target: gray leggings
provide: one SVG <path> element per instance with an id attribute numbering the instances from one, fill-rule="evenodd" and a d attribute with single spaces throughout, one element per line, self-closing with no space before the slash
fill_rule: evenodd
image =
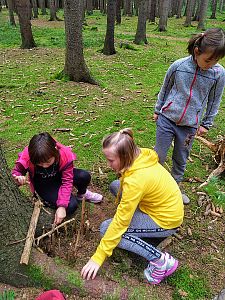
<path id="1" fill-rule="evenodd" d="M 138 208 L 137 208 L 134 214 L 130 224 L 126 232 L 122 235 L 122 239 L 118 245 L 118 247 L 137 254 L 145 258 L 149 261 L 156 259 L 161 257 L 162 252 L 157 249 L 153 246 L 144 241 L 142 238 L 158 238 L 167 237 L 175 233 L 177 229 L 169 229 L 171 230 L 164 229 L 157 225 L 148 215 L 144 213 Z M 117 195 L 119 189 L 120 181 L 116 180 L 111 183 L 110 188 L 111 193 L 115 196 Z M 100 228 L 100 232 L 102 236 L 103 236 L 112 220 L 113 219 L 109 219 L 102 222 Z"/>

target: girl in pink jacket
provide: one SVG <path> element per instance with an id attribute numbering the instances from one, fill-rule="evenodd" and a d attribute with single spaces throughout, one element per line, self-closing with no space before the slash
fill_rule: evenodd
<path id="1" fill-rule="evenodd" d="M 78 206 L 79 200 L 82 200 L 83 196 L 91 202 L 97 203 L 102 201 L 102 194 L 94 193 L 87 189 L 91 179 L 91 175 L 85 170 L 74 168 L 73 163 L 77 156 L 72 152 L 70 148 L 63 145 L 54 140 L 49 133 L 45 132 L 33 136 L 30 141 L 29 145 L 19 154 L 15 165 L 12 171 L 12 174 L 16 182 L 20 186 L 29 183 L 30 187 L 32 193 L 36 192 L 42 199 L 45 205 L 56 209 L 54 224 L 60 224 L 64 218 L 74 212 Z M 77 197 L 72 194 L 73 186 L 75 186 L 77 190 Z M 29 175 L 29 181 L 26 176 L 27 172 Z"/>

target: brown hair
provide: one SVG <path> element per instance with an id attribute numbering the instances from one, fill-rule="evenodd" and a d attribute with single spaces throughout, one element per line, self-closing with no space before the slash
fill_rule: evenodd
<path id="1" fill-rule="evenodd" d="M 189 41 L 187 49 L 189 54 L 191 54 L 194 58 L 194 50 L 197 46 L 199 52 L 201 54 L 207 51 L 212 51 L 212 54 L 211 59 L 220 59 L 224 57 L 225 55 L 225 33 L 223 29 L 219 28 L 212 28 L 207 30 L 203 33 L 198 34 L 192 37 Z"/>
<path id="2" fill-rule="evenodd" d="M 43 132 L 32 137 L 29 143 L 28 149 L 30 160 L 34 165 L 47 162 L 50 158 L 54 157 L 57 162 L 59 159 L 59 152 L 56 147 L 56 142 L 51 136 L 48 132 Z"/>
<path id="3" fill-rule="evenodd" d="M 136 145 L 133 138 L 133 133 L 131 129 L 130 128 L 127 128 L 123 129 L 118 132 L 113 133 L 107 136 L 103 139 L 102 144 L 103 149 L 107 148 L 114 147 L 116 154 L 119 156 L 120 160 L 120 170 L 125 170 L 129 168 L 133 163 L 139 151 L 139 149 Z"/>

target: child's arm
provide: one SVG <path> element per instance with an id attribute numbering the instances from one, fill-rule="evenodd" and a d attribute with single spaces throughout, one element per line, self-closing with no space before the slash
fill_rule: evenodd
<path id="1" fill-rule="evenodd" d="M 169 68 L 165 76 L 163 84 L 160 91 L 158 95 L 158 99 L 155 106 L 155 114 L 159 115 L 162 107 L 165 102 L 168 95 L 174 83 L 175 73 L 175 72 L 177 68 L 177 64 L 175 61 Z"/>
<path id="2" fill-rule="evenodd" d="M 27 179 L 26 175 L 27 171 L 23 166 L 21 163 L 17 162 L 16 163 L 14 167 L 11 172 L 14 179 L 14 180 L 18 186 L 20 186 L 28 183 L 29 185 L 29 181 Z"/>
<path id="3" fill-rule="evenodd" d="M 67 208 L 70 198 L 72 192 L 73 182 L 73 162 L 70 162 L 62 171 L 62 183 L 59 189 L 57 203 L 57 207 L 62 207 Z"/>
<path id="4" fill-rule="evenodd" d="M 205 114 L 200 125 L 206 129 L 207 131 L 212 126 L 213 122 L 214 119 L 218 112 L 218 111 L 222 97 L 225 84 L 225 69 L 224 71 L 214 84 L 209 94 L 207 103 L 206 110 Z"/>

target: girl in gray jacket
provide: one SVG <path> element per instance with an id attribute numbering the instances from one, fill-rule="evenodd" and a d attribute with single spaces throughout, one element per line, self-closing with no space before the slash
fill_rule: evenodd
<path id="1" fill-rule="evenodd" d="M 217 62 L 225 56 L 225 33 L 223 29 L 217 28 L 212 28 L 191 38 L 187 48 L 190 56 L 179 59 L 170 66 L 167 72 L 155 106 L 155 112 L 153 118 L 157 123 L 155 151 L 158 153 L 160 163 L 164 165 L 169 148 L 174 139 L 174 145 L 172 157 L 172 175 L 179 184 L 183 179 L 187 159 L 191 149 L 195 134 L 202 135 L 206 134 L 209 129 L 212 125 L 220 104 L 225 84 L 225 69 Z M 184 204 L 190 203 L 188 197 L 183 195 Z"/>

